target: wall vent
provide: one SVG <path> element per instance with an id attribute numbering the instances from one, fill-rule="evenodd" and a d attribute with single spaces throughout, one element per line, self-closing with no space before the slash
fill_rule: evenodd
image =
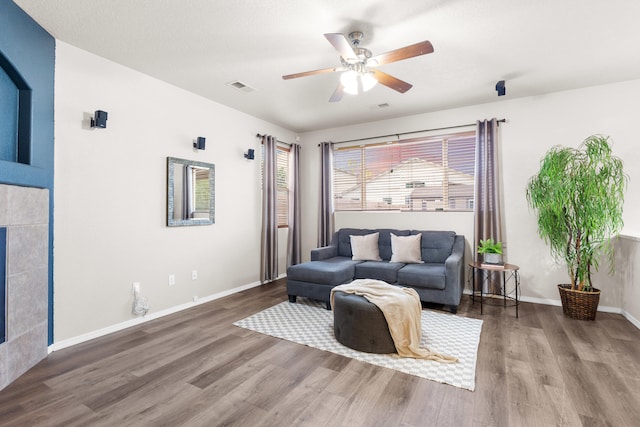
<path id="1" fill-rule="evenodd" d="M 240 81 L 237 80 L 232 82 L 227 83 L 227 85 L 243 92 L 247 93 L 255 91 L 256 89 Z"/>

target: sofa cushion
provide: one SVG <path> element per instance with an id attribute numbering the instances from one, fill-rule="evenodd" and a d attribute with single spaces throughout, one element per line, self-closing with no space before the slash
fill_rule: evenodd
<path id="1" fill-rule="evenodd" d="M 392 263 L 385 261 L 380 262 L 365 262 L 355 265 L 355 279 L 371 279 L 382 280 L 392 284 L 397 282 L 397 272 L 405 265 L 400 263 Z"/>
<path id="2" fill-rule="evenodd" d="M 424 264 L 406 264 L 399 270 L 397 276 L 399 285 L 403 285 L 408 286 L 422 288 L 436 289 L 440 290 L 445 289 L 446 280 L 445 269 L 445 265 L 438 263 L 426 263 Z"/>
<path id="3" fill-rule="evenodd" d="M 343 257 L 335 257 L 330 259 L 319 261 L 311 261 L 291 266 L 287 270 L 287 278 L 298 281 L 332 285 L 336 285 L 351 282 L 355 274 L 355 267 L 360 261 L 353 261 L 349 258 Z"/>
<path id="4" fill-rule="evenodd" d="M 392 233 L 391 234 L 391 238 L 392 254 L 390 262 L 395 263 L 421 263 L 425 262 L 421 258 L 421 233 L 408 236 L 398 236 Z"/>
<path id="5" fill-rule="evenodd" d="M 415 234 L 422 233 L 422 238 L 421 247 L 422 259 L 427 263 L 444 263 L 451 254 L 456 234 L 452 231 L 422 231 L 412 230 L 410 234 Z"/>
<path id="6" fill-rule="evenodd" d="M 350 241 L 352 253 L 352 260 L 357 261 L 381 261 L 378 244 L 379 232 L 369 234 L 360 236 L 361 235 L 350 235 Z"/>

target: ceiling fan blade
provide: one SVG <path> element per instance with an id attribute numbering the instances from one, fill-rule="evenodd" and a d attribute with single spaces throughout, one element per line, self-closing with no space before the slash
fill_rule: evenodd
<path id="1" fill-rule="evenodd" d="M 329 100 L 329 102 L 337 102 L 341 100 L 343 96 L 344 92 L 344 86 L 340 83 Z"/>
<path id="2" fill-rule="evenodd" d="M 323 35 L 327 38 L 327 39 L 340 54 L 342 58 L 346 61 L 354 61 L 358 59 L 358 58 L 351 45 L 344 35 L 341 33 L 327 33 Z"/>
<path id="3" fill-rule="evenodd" d="M 329 73 L 334 72 L 343 71 L 346 69 L 343 67 L 331 67 L 333 68 L 328 68 L 298 73 L 283 76 L 281 77 L 285 80 L 297 78 L 314 75 L 318 74 Z"/>
<path id="4" fill-rule="evenodd" d="M 381 84 L 384 85 L 401 93 L 405 93 L 407 91 L 412 88 L 412 85 L 388 74 L 383 72 L 379 70 L 373 70 L 375 79 Z"/>
<path id="5" fill-rule="evenodd" d="M 432 53 L 434 49 L 432 45 L 429 41 L 424 41 L 401 48 L 372 57 L 367 61 L 367 65 L 372 66 L 382 65 L 426 54 Z"/>

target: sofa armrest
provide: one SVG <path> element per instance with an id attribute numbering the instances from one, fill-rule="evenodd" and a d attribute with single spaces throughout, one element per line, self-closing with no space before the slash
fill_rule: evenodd
<path id="1" fill-rule="evenodd" d="M 328 259 L 337 256 L 338 252 L 338 246 L 324 246 L 326 247 L 317 248 L 311 250 L 311 261 L 318 261 Z"/>
<path id="2" fill-rule="evenodd" d="M 451 255 L 445 261 L 446 288 L 456 293 L 461 297 L 464 287 L 464 260 L 465 256 L 464 251 L 464 236 L 457 235 L 454 242 Z"/>

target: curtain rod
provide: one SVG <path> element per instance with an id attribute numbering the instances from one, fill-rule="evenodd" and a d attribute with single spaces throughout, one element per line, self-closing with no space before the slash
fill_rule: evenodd
<path id="1" fill-rule="evenodd" d="M 290 147 L 294 144 L 289 143 L 276 139 L 276 142 L 286 145 Z M 261 138 L 268 135 L 265 135 L 267 134 L 262 135 L 258 133 L 256 136 L 257 138 Z"/>
<path id="2" fill-rule="evenodd" d="M 333 142 L 333 144 L 340 144 L 352 142 L 366 141 L 367 140 L 381 138 L 385 138 L 394 136 L 399 138 L 399 136 L 432 131 L 446 130 L 464 127 L 475 126 L 476 124 L 475 122 L 470 124 L 465 124 L 445 127 L 428 129 L 407 132 L 384 135 L 375 136 L 364 138 L 348 140 Z M 497 122 L 499 127 L 499 123 L 505 123 L 507 119 L 498 119 Z"/>

